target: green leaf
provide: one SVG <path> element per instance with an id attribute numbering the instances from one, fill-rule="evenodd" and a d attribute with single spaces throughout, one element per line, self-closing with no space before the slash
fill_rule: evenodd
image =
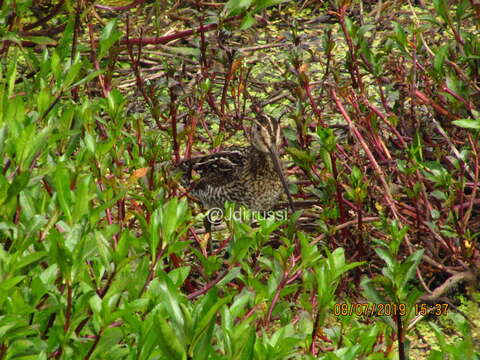
<path id="1" fill-rule="evenodd" d="M 62 60 L 70 56 L 73 43 L 73 34 L 75 21 L 75 17 L 74 12 L 69 18 L 68 22 L 62 35 L 60 38 L 59 44 L 56 49 L 58 52 Z"/>
<path id="2" fill-rule="evenodd" d="M 422 136 L 419 130 L 417 129 L 414 136 L 413 143 L 410 149 L 411 156 L 414 157 L 417 162 L 422 162 L 423 160 L 423 151 Z"/>
<path id="3" fill-rule="evenodd" d="M 256 337 L 255 328 L 251 327 L 247 330 L 247 334 L 243 336 L 243 341 L 241 348 L 237 343 L 238 352 L 234 358 L 234 360 L 253 359 L 254 359 L 254 348 Z"/>
<path id="4" fill-rule="evenodd" d="M 437 50 L 434 60 L 434 69 L 438 76 L 442 76 L 443 74 L 443 68 L 445 61 L 449 48 L 449 44 L 445 44 Z"/>
<path id="5" fill-rule="evenodd" d="M 17 70 L 17 62 L 18 58 L 17 54 L 18 52 L 16 48 L 15 49 L 12 54 L 8 57 L 12 60 L 8 62 L 8 65 L 6 77 L 6 81 L 8 85 L 6 94 L 7 98 L 10 98 L 13 93 L 16 78 Z"/>
<path id="6" fill-rule="evenodd" d="M 480 129 L 480 118 L 478 119 L 474 119 L 466 118 L 464 119 L 456 120 L 452 121 L 453 124 L 460 127 L 469 129 L 478 130 Z"/>
<path id="7" fill-rule="evenodd" d="M 200 51 L 198 48 L 190 47 L 184 47 L 178 46 L 180 47 L 170 46 L 164 46 L 164 48 L 169 50 L 171 52 L 179 54 L 185 56 L 191 56 L 196 57 L 200 56 Z"/>
<path id="8" fill-rule="evenodd" d="M 191 348 L 195 347 L 196 342 L 198 342 L 211 323 L 215 320 L 215 316 L 219 311 L 220 308 L 231 300 L 230 296 L 223 298 L 218 297 L 218 289 L 213 289 L 208 292 L 206 296 L 207 298 L 208 296 L 210 305 L 208 306 L 203 306 L 202 310 L 198 315 L 194 330 L 194 339 L 192 343 Z"/>
<path id="9" fill-rule="evenodd" d="M 77 187 L 75 193 L 75 200 L 73 210 L 73 221 L 76 222 L 89 212 L 89 204 L 92 196 L 89 192 L 89 188 L 92 181 L 92 177 L 89 173 L 88 175 L 82 175 L 77 181 Z"/>
<path id="10" fill-rule="evenodd" d="M 27 185 L 30 179 L 30 172 L 23 172 L 15 176 L 13 181 L 8 188 L 7 197 L 7 199 L 10 199 L 14 197 L 20 193 Z"/>
<path id="11" fill-rule="evenodd" d="M 73 65 L 69 68 L 62 85 L 63 90 L 64 89 L 69 88 L 72 83 L 74 82 L 83 66 L 83 63 L 77 60 Z"/>
<path id="12" fill-rule="evenodd" d="M 444 360 L 444 355 L 441 351 L 433 350 L 432 349 L 429 354 L 428 360 Z"/>
<path id="13" fill-rule="evenodd" d="M 430 194 L 437 199 L 443 201 L 447 200 L 448 198 L 447 194 L 444 192 L 439 190 L 435 190 L 430 193 Z"/>
<path id="14" fill-rule="evenodd" d="M 241 23 L 240 26 L 240 30 L 245 30 L 249 28 L 255 23 L 255 19 L 250 12 L 247 12 L 243 18 Z"/>
<path id="15" fill-rule="evenodd" d="M 105 27 L 102 32 L 100 39 L 100 49 L 98 57 L 103 58 L 107 53 L 114 43 L 115 43 L 121 38 L 121 33 L 117 29 L 117 21 L 116 19 L 109 22 Z"/>
<path id="16" fill-rule="evenodd" d="M 446 0 L 433 0 L 433 4 L 436 11 L 439 16 L 446 22 L 450 21 L 449 20 L 448 13 L 448 6 Z"/>
<path id="17" fill-rule="evenodd" d="M 280 4 L 290 1 L 288 0 L 259 0 L 255 2 L 253 12 L 256 13 L 257 13 L 266 8 Z"/>
<path id="18" fill-rule="evenodd" d="M 26 278 L 26 276 L 16 276 L 5 280 L 3 280 L 0 285 L 0 293 L 7 294 L 10 289 L 14 287 Z"/>
<path id="19" fill-rule="evenodd" d="M 183 266 L 178 268 L 177 268 L 169 272 L 168 275 L 170 278 L 174 283 L 176 287 L 180 287 L 183 284 L 191 270 L 191 266 Z"/>
<path id="20" fill-rule="evenodd" d="M 183 330 L 184 322 L 184 318 L 183 313 L 180 306 L 181 298 L 178 290 L 175 286 L 172 281 L 163 271 L 159 271 L 158 278 L 158 288 L 160 295 L 159 299 L 164 307 L 167 313 L 175 324 L 176 328 Z"/>
<path id="21" fill-rule="evenodd" d="M 375 251 L 380 258 L 385 262 L 388 268 L 393 268 L 397 263 L 396 261 L 392 256 L 387 249 L 383 248 L 376 248 Z"/>
<path id="22" fill-rule="evenodd" d="M 57 83 L 60 83 L 61 79 L 61 60 L 59 55 L 57 51 L 53 51 L 50 61 L 51 67 L 51 72 L 52 72 Z"/>
<path id="23" fill-rule="evenodd" d="M 89 302 L 90 307 L 92 311 L 95 315 L 100 315 L 102 311 L 102 300 L 96 293 L 94 296 L 90 297 Z"/>
<path id="24" fill-rule="evenodd" d="M 241 267 L 234 267 L 234 268 L 230 270 L 226 276 L 219 282 L 218 282 L 217 286 L 223 286 L 227 284 L 231 281 L 236 278 L 240 275 L 242 271 Z"/>
<path id="25" fill-rule="evenodd" d="M 41 151 L 46 149 L 48 144 L 47 140 L 51 134 L 52 128 L 48 126 L 44 127 L 40 132 L 36 133 L 35 123 L 31 125 L 25 129 L 21 136 L 22 138 L 23 149 L 22 149 L 19 157 L 20 167 L 23 171 L 27 171 L 31 168 L 32 164 L 35 159 L 41 152 Z"/>
<path id="26" fill-rule="evenodd" d="M 26 36 L 28 37 L 24 37 L 23 40 L 30 41 L 36 44 L 43 45 L 55 45 L 57 44 L 56 40 L 53 39 L 45 36 Z"/>
<path id="27" fill-rule="evenodd" d="M 89 73 L 89 74 L 78 81 L 69 87 L 69 89 L 72 88 L 74 88 L 83 84 L 89 82 L 100 75 L 104 73 L 104 70 L 96 70 L 98 71 L 93 71 Z"/>
<path id="28" fill-rule="evenodd" d="M 245 310 L 248 303 L 250 301 L 254 299 L 254 295 L 253 293 L 248 291 L 244 288 L 240 294 L 236 296 L 232 304 L 229 309 L 230 312 L 232 317 L 235 318 L 240 317 Z"/>
<path id="29" fill-rule="evenodd" d="M 406 55 L 408 54 L 407 51 L 407 39 L 405 31 L 403 26 L 398 23 L 394 21 L 393 20 L 394 34 L 394 38 L 400 50 Z"/>
<path id="30" fill-rule="evenodd" d="M 53 98 L 51 94 L 51 89 L 47 87 L 41 89 L 38 93 L 37 98 L 37 103 L 38 113 L 39 113 L 43 115 L 46 111 L 52 102 Z"/>
<path id="31" fill-rule="evenodd" d="M 55 172 L 54 177 L 54 181 L 57 194 L 57 199 L 62 210 L 67 219 L 68 224 L 72 224 L 73 219 L 71 210 L 72 202 L 70 187 L 70 176 L 69 172 L 64 163 L 59 163 Z"/>
<path id="32" fill-rule="evenodd" d="M 466 18 L 468 15 L 467 9 L 469 8 L 470 4 L 469 5 L 469 0 L 463 0 L 458 4 L 455 15 L 456 21 L 458 22 L 462 21 L 462 19 Z"/>
<path id="33" fill-rule="evenodd" d="M 4 152 L 4 151 L 8 136 L 7 124 L 4 124 L 4 125 L 0 127 L 0 156 L 2 156 L 3 158 Z M 0 123 L 1 121 L 1 115 L 0 117 Z M 0 108 L 0 112 L 1 114 L 1 110 Z M 1 99 L 0 102 L 1 104 Z"/>
<path id="34" fill-rule="evenodd" d="M 20 261 L 19 259 L 15 265 L 15 269 L 18 270 L 22 269 L 22 268 L 39 261 L 48 255 L 49 254 L 45 251 L 40 251 L 24 256 L 20 259 Z"/>
<path id="35" fill-rule="evenodd" d="M 230 13 L 238 11 L 247 9 L 251 4 L 253 0 L 230 0 L 225 4 L 225 8 L 230 11 Z"/>
<path id="36" fill-rule="evenodd" d="M 156 322 L 155 326 L 158 331 L 157 336 L 159 343 L 160 350 L 170 359 L 175 360 L 187 360 L 186 350 L 168 322 L 159 313 L 156 318 Z"/>
<path id="37" fill-rule="evenodd" d="M 402 265 L 401 270 L 405 279 L 404 282 L 405 283 L 413 278 L 415 274 L 416 269 L 420 263 L 422 259 L 424 251 L 424 249 L 420 249 L 422 250 L 418 250 L 409 256 Z"/>

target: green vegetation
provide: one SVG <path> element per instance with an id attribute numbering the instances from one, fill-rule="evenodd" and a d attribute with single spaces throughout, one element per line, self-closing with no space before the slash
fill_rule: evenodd
<path id="1" fill-rule="evenodd" d="M 4 0 L 0 2 L 0 286 L 0 359 L 326 359 L 464 359 L 480 360 L 480 240 L 480 5 L 474 0 L 395 1 L 283 1 L 279 0 L 179 1 Z M 288 216 L 248 221 L 229 219 L 210 235 L 203 230 L 203 213 L 189 197 L 172 168 L 182 159 L 246 141 L 243 130 L 251 125 L 255 106 L 280 119 L 285 139 L 282 149 L 292 193 L 302 209 Z"/>

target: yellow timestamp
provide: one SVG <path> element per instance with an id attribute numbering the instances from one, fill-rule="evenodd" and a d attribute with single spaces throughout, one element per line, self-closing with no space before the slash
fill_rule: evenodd
<path id="1" fill-rule="evenodd" d="M 361 316 L 398 316 L 396 315 L 404 316 L 408 313 L 407 305 L 403 303 L 357 303 L 334 303 L 333 310 L 335 316 L 350 316 L 354 315 Z M 414 304 L 415 316 L 431 314 L 438 316 L 447 315 L 449 308 L 449 304 L 445 303 L 438 303 L 433 305 L 429 305 L 424 303 Z"/>
<path id="2" fill-rule="evenodd" d="M 400 303 L 401 304 L 391 303 L 380 303 L 378 304 L 374 303 L 335 303 L 333 307 L 333 311 L 335 316 L 351 316 L 354 314 L 358 316 L 394 316 L 398 315 L 405 316 L 407 313 L 407 308 L 406 304 Z"/>
<path id="3" fill-rule="evenodd" d="M 423 303 L 418 303 L 420 304 L 415 304 L 415 312 L 416 316 L 420 315 L 425 316 L 423 315 L 431 314 L 437 316 L 443 316 L 448 314 L 449 308 L 449 304 L 447 303 L 438 303 L 431 305 Z"/>

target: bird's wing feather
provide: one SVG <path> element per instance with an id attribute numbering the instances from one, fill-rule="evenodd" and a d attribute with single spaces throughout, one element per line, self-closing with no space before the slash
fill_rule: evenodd
<path id="1" fill-rule="evenodd" d="M 202 178 L 208 178 L 211 180 L 217 180 L 218 184 L 228 182 L 233 173 L 234 173 L 245 166 L 248 160 L 248 148 L 238 147 L 229 147 L 223 151 L 204 156 L 196 157 L 184 161 L 177 166 L 184 172 L 187 179 L 190 181 L 192 170 L 198 173 Z"/>

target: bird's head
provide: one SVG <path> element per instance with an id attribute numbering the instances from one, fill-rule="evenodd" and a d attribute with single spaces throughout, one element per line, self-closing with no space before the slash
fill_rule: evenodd
<path id="1" fill-rule="evenodd" d="M 272 150 L 277 151 L 281 144 L 282 139 L 281 138 L 280 126 L 277 120 L 265 115 L 260 115 L 255 119 L 253 120 L 253 124 L 251 132 L 251 137 L 252 145 L 258 150 L 264 153 L 271 153 Z"/>
<path id="2" fill-rule="evenodd" d="M 282 169 L 281 163 L 279 157 L 278 150 L 280 147 L 282 142 L 280 125 L 278 120 L 262 114 L 253 120 L 253 124 L 251 132 L 251 142 L 254 147 L 261 152 L 269 155 L 273 163 L 275 169 L 281 181 L 288 199 L 289 204 L 293 212 L 295 211 L 292 198 L 288 188 L 288 184 Z"/>

